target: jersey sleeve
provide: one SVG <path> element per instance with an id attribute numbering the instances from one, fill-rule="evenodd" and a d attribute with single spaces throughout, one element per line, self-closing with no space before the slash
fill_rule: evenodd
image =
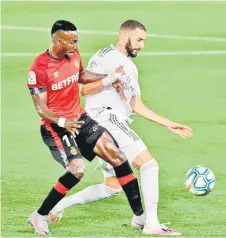
<path id="1" fill-rule="evenodd" d="M 139 83 L 138 78 L 138 71 L 136 67 L 135 68 L 135 78 L 134 87 L 133 96 L 140 96 L 141 94 Z"/>
<path id="2" fill-rule="evenodd" d="M 134 86 L 133 96 L 140 96 L 141 94 L 140 88 L 138 80 L 136 80 Z"/>
<path id="3" fill-rule="evenodd" d="M 39 68 L 34 66 L 32 66 L 29 70 L 28 74 L 27 85 L 29 89 L 31 95 L 39 94 L 46 91 L 46 74 L 44 70 L 44 69 Z"/>

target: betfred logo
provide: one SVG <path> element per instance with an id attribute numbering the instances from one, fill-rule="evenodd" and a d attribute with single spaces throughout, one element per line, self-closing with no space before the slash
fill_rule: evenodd
<path id="1" fill-rule="evenodd" d="M 79 72 L 77 72 L 77 73 L 59 82 L 55 84 L 52 84 L 52 90 L 59 90 L 68 86 L 73 83 L 77 82 L 79 77 Z"/>

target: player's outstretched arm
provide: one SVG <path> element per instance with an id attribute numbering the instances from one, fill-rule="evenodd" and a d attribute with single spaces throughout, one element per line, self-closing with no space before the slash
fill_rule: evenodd
<path id="1" fill-rule="evenodd" d="M 117 72 L 117 70 L 116 68 L 116 72 L 107 74 L 105 77 L 98 81 L 93 82 L 85 84 L 82 85 L 80 89 L 81 94 L 84 96 L 97 93 L 103 90 L 104 87 L 111 85 L 117 80 L 119 80 L 122 75 L 122 73 L 121 72 Z M 102 73 L 101 75 L 103 75 Z"/>
<path id="2" fill-rule="evenodd" d="M 172 132 L 176 134 L 177 134 L 183 138 L 186 138 L 191 136 L 192 134 L 192 129 L 188 127 L 178 123 L 172 121 L 155 113 L 144 105 L 140 96 L 134 96 L 131 100 L 131 105 L 133 112 L 143 117 L 167 128 Z"/>
<path id="3" fill-rule="evenodd" d="M 101 80 L 91 83 L 86 84 L 82 84 L 80 88 L 80 92 L 82 96 L 86 96 L 92 94 L 98 93 L 102 91 L 104 87 L 104 86 L 102 82 L 102 80 Z"/>
<path id="4" fill-rule="evenodd" d="M 100 80 L 108 76 L 106 75 L 108 74 L 101 74 L 89 71 L 90 70 L 83 70 L 81 73 L 80 71 L 79 78 L 78 82 L 81 84 L 86 84 L 95 82 Z"/>

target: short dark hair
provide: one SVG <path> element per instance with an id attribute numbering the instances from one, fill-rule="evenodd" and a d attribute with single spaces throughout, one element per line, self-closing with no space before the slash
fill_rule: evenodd
<path id="1" fill-rule="evenodd" d="M 120 29 L 125 29 L 136 30 L 134 29 L 138 28 L 142 30 L 146 31 L 146 29 L 144 25 L 138 21 L 134 20 L 129 20 L 125 21 L 121 26 Z"/>
<path id="2" fill-rule="evenodd" d="M 76 31 L 77 29 L 75 25 L 69 21 L 63 20 L 60 20 L 56 21 L 53 25 L 51 29 L 51 35 L 53 35 L 56 31 L 60 30 L 67 31 Z"/>

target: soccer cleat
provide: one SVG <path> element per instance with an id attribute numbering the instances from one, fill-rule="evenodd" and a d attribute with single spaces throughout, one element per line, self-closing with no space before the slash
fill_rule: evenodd
<path id="1" fill-rule="evenodd" d="M 133 217 L 131 224 L 132 228 L 136 230 L 142 230 L 144 228 L 145 220 L 145 213 L 141 214 L 143 215 L 137 216 L 134 214 Z"/>
<path id="2" fill-rule="evenodd" d="M 53 222 L 55 222 L 60 221 L 63 215 L 63 211 L 58 212 L 54 212 L 52 209 L 48 215 L 48 221 Z"/>
<path id="3" fill-rule="evenodd" d="M 166 236 L 180 236 L 181 234 L 181 233 L 171 229 L 166 226 L 162 224 L 161 223 L 161 228 L 156 230 L 151 230 L 146 227 L 144 227 L 143 232 L 143 234 L 157 235 Z"/>
<path id="4" fill-rule="evenodd" d="M 41 216 L 43 215 L 38 214 L 37 210 L 33 212 L 32 212 L 28 219 L 28 223 L 34 228 L 35 232 L 35 234 L 46 235 L 51 235 L 50 231 L 49 233 L 48 224 L 47 222 L 48 220 L 46 216 Z"/>

